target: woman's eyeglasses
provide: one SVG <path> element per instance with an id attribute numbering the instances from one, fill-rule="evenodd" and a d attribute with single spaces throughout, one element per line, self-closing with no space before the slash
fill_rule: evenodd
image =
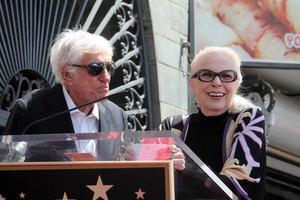
<path id="1" fill-rule="evenodd" d="M 115 67 L 115 63 L 113 62 L 92 62 L 87 65 L 70 64 L 69 66 L 85 68 L 87 70 L 88 74 L 92 76 L 96 76 L 100 74 L 106 69 L 111 76 L 114 74 Z"/>
<path id="2" fill-rule="evenodd" d="M 236 80 L 237 80 L 237 72 L 233 70 L 225 70 L 218 73 L 212 71 L 207 69 L 203 69 L 201 70 L 200 70 L 192 76 L 192 78 L 196 78 L 201 81 L 204 82 L 209 82 L 213 81 L 216 77 L 217 75 L 221 81 L 226 83 L 233 82 Z"/>

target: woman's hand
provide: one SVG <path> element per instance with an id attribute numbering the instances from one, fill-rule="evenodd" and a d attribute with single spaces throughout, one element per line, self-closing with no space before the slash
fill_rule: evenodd
<path id="1" fill-rule="evenodd" d="M 148 156 L 142 155 L 143 159 L 139 158 L 142 156 L 140 154 L 138 157 L 137 153 L 132 145 L 128 145 L 126 148 L 126 150 L 124 156 L 124 160 L 132 161 L 135 160 L 144 160 L 142 159 L 149 160 L 164 160 L 168 159 L 173 161 L 173 167 L 177 170 L 181 171 L 185 169 L 185 157 L 181 149 L 177 147 L 175 146 L 177 145 L 167 145 L 163 148 L 163 152 L 151 152 L 155 155 L 146 155 Z M 166 155 L 167 157 L 168 155 L 164 154 L 163 155 L 161 154 L 167 152 L 169 153 L 169 158 L 164 156 Z M 160 156 L 160 157 L 158 156 L 159 154 Z"/>
<path id="2" fill-rule="evenodd" d="M 175 169 L 181 171 L 185 169 L 185 157 L 181 149 L 177 147 L 174 145 L 172 145 L 171 148 L 172 148 L 171 150 L 171 154 L 169 159 L 173 161 L 173 165 Z"/>
<path id="3" fill-rule="evenodd" d="M 136 153 L 133 148 L 133 146 L 129 145 L 127 146 L 126 147 L 126 148 L 124 156 L 124 160 L 131 161 L 137 160 Z"/>

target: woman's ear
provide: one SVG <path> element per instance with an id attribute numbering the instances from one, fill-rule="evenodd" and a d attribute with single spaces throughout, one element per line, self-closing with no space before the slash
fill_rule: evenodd
<path id="1" fill-rule="evenodd" d="M 193 96 L 195 96 L 194 88 L 192 79 L 190 78 L 188 78 L 188 84 L 190 88 L 190 90 Z"/>

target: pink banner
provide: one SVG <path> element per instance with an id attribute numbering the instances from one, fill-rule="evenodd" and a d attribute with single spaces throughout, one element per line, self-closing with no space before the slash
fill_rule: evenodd
<path id="1" fill-rule="evenodd" d="M 300 1 L 282 0 L 218 0 L 194 0 L 194 35 L 195 53 L 207 46 L 229 46 L 238 52 L 244 61 L 269 61 L 296 62 L 300 61 Z"/>

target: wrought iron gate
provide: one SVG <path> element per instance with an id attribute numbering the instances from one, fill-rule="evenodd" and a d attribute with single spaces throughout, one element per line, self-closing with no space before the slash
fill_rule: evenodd
<path id="1" fill-rule="evenodd" d="M 112 78 L 111 87 L 120 90 L 118 94 L 114 95 L 111 99 L 124 109 L 128 113 L 129 128 L 133 130 L 144 130 L 148 128 L 148 111 L 149 103 L 147 100 L 149 95 L 146 90 L 145 79 L 147 76 L 145 68 L 146 66 L 145 57 L 143 53 L 143 34 L 141 23 L 138 12 L 138 0 L 23 0 L 0 0 L 0 101 L 1 105 L 0 116 L 0 126 L 4 127 L 11 106 L 16 99 L 21 97 L 33 89 L 40 88 L 49 87 L 54 84 L 54 77 L 52 74 L 48 55 L 51 42 L 57 33 L 61 32 L 65 28 L 72 28 L 80 26 L 84 30 L 102 35 L 110 40 L 114 47 L 115 53 L 113 59 L 116 63 L 117 68 L 115 74 Z"/>

